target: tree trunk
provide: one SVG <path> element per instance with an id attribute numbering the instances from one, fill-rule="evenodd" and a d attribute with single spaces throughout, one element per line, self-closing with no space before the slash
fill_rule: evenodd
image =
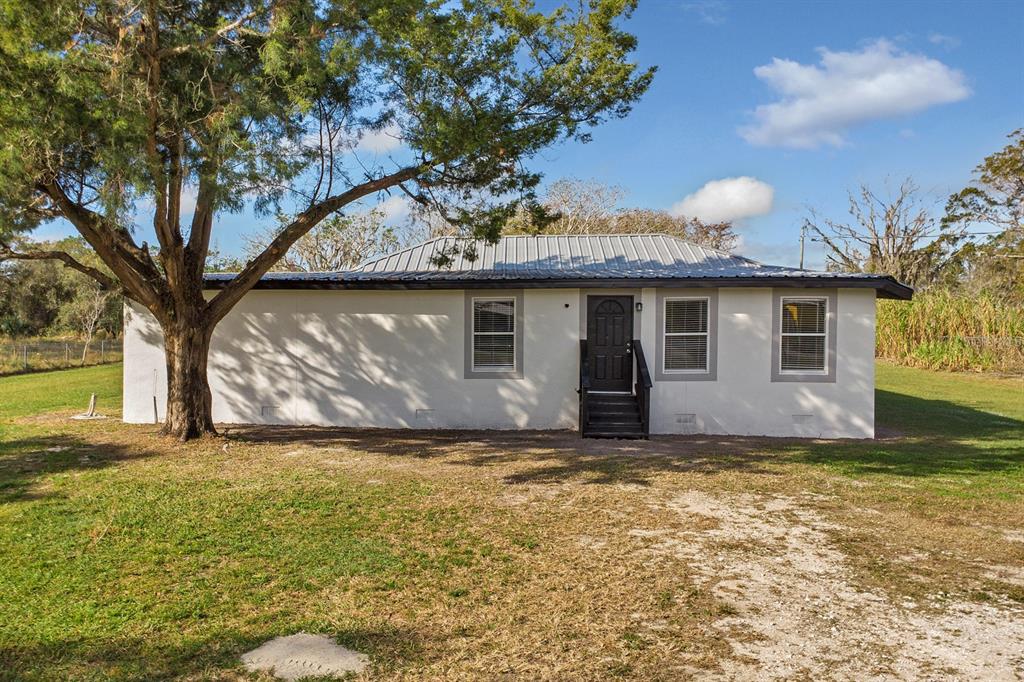
<path id="1" fill-rule="evenodd" d="M 207 363 L 212 329 L 207 329 L 200 325 L 178 324 L 164 329 L 165 353 L 167 368 L 168 387 L 166 416 L 163 432 L 184 441 L 204 435 L 216 433 L 212 417 L 212 397 L 207 378 Z"/>
<path id="2" fill-rule="evenodd" d="M 90 333 L 86 338 L 84 342 L 83 351 L 80 364 L 84 367 L 86 363 L 88 350 L 91 342 L 92 335 Z"/>

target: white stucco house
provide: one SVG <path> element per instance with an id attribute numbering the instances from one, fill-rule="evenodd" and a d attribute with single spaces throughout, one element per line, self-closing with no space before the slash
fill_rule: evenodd
<path id="1" fill-rule="evenodd" d="M 481 429 L 579 429 L 584 436 L 642 437 L 648 434 L 719 434 L 864 438 L 874 436 L 874 334 L 876 297 L 910 299 L 911 289 L 886 276 L 821 272 L 771 266 L 662 235 L 614 235 L 606 236 L 510 236 L 495 244 L 473 243 L 476 259 L 459 256 L 443 267 L 434 256 L 451 251 L 454 238 L 439 238 L 365 263 L 351 271 L 335 273 L 271 273 L 217 326 L 208 363 L 215 421 L 222 423 L 269 423 L 375 427 Z M 154 319 L 144 309 L 131 305 L 126 312 L 123 416 L 128 423 L 163 420 L 166 382 L 161 333 Z M 207 288 L 215 290 L 232 275 L 208 275 Z"/>

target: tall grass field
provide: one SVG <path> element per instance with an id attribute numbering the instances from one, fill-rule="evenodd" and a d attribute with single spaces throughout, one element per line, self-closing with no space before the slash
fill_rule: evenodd
<path id="1" fill-rule="evenodd" d="M 879 300 L 877 310 L 876 356 L 896 363 L 923 368 L 959 371 L 985 371 L 1019 375 L 1024 373 L 1024 309 L 984 296 L 972 298 L 952 295 L 946 292 L 916 294 L 913 301 Z"/>

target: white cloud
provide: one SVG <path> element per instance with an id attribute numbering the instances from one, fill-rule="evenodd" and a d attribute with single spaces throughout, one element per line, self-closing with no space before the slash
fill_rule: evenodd
<path id="1" fill-rule="evenodd" d="M 955 36 L 951 36 L 935 32 L 929 34 L 928 39 L 931 43 L 947 49 L 952 49 L 957 47 L 961 44 L 961 40 Z"/>
<path id="2" fill-rule="evenodd" d="M 195 211 L 197 201 L 198 187 L 191 185 L 184 185 L 180 197 L 180 213 L 182 217 L 191 216 Z M 137 213 L 153 214 L 156 208 L 155 199 L 152 195 L 147 195 L 136 205 Z"/>
<path id="3" fill-rule="evenodd" d="M 397 148 L 401 146 L 402 142 L 400 135 L 400 130 L 396 125 L 392 124 L 378 131 L 368 131 L 361 138 L 357 146 L 357 150 L 375 153 L 383 153 Z"/>
<path id="4" fill-rule="evenodd" d="M 755 123 L 739 129 L 740 135 L 753 145 L 816 148 L 823 144 L 842 146 L 845 142 L 844 135 L 849 128 L 867 121 L 915 113 L 934 105 L 959 101 L 971 95 L 963 73 L 927 56 L 900 51 L 887 40 L 879 40 L 856 52 L 834 52 L 820 47 L 820 64 L 806 65 L 789 60 L 774 58 L 771 63 L 754 69 L 755 75 L 780 94 L 780 101 L 757 107 L 753 114 Z"/>
<path id="5" fill-rule="evenodd" d="M 774 187 L 753 177 L 741 176 L 710 181 L 672 206 L 670 210 L 672 214 L 698 218 L 707 222 L 734 221 L 765 214 L 771 211 L 774 197 Z"/>
<path id="6" fill-rule="evenodd" d="M 404 196 L 392 195 L 375 206 L 375 209 L 380 210 L 384 216 L 385 222 L 392 223 L 402 220 L 410 214 L 411 209 L 408 201 Z"/>
<path id="7" fill-rule="evenodd" d="M 726 22 L 728 8 L 723 0 L 692 0 L 694 1 L 682 3 L 682 8 L 686 11 L 695 14 L 701 22 L 711 25 L 721 25 Z"/>

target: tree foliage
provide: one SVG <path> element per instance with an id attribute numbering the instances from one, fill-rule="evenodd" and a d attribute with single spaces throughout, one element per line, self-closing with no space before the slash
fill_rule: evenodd
<path id="1" fill-rule="evenodd" d="M 990 155 L 975 169 L 976 181 L 972 184 L 949 198 L 943 223 L 947 225 L 963 225 L 980 224 L 1003 229 L 1024 230 L 1024 129 L 1018 129 L 1007 135 L 1011 142 L 1001 150 Z"/>
<path id="2" fill-rule="evenodd" d="M 967 242 L 955 254 L 953 270 L 960 287 L 970 295 L 989 294 L 1020 305 L 1024 304 L 1024 129 L 1018 129 L 1009 135 L 1010 142 L 1001 150 L 987 157 L 975 170 L 976 182 L 949 198 L 943 223 L 968 229 L 975 226 L 987 227 L 996 231 L 983 240 Z"/>
<path id="3" fill-rule="evenodd" d="M 617 24 L 634 9 L 632 0 L 590 0 L 588 4 L 540 12 L 527 0 L 464 0 L 458 4 L 428 0 L 266 0 L 8 0 L 0 6 L 0 238 L 9 251 L 13 236 L 59 218 L 72 223 L 110 271 L 90 270 L 68 254 L 49 254 L 146 307 L 163 329 L 169 381 L 167 430 L 184 438 L 213 430 L 205 368 L 212 329 L 293 244 L 328 216 L 365 197 L 399 191 L 442 212 L 461 229 L 493 240 L 516 205 L 531 204 L 539 176 L 527 167 L 532 155 L 562 139 L 589 140 L 589 129 L 608 118 L 624 116 L 649 84 L 654 71 L 640 69 L 628 59 L 637 42 Z M 207 300 L 201 289 L 216 214 L 243 209 L 249 202 L 261 213 L 289 216 L 271 241 L 222 289 Z M 358 153 L 359 139 L 386 129 L 395 131 L 405 148 L 380 160 Z M 137 242 L 130 223 L 139 206 L 152 206 L 153 246 Z M 467 209 L 462 200 L 471 195 L 488 197 L 486 204 Z M 182 210 L 185 193 L 195 196 L 194 211 Z"/>

